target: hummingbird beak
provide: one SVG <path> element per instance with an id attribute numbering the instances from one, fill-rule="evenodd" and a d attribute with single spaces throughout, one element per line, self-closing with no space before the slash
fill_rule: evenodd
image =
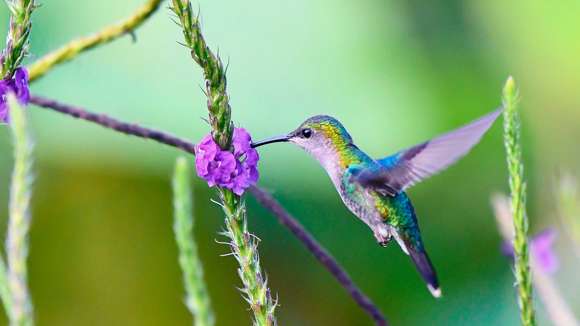
<path id="1" fill-rule="evenodd" d="M 290 138 L 290 136 L 288 135 L 281 135 L 283 136 L 278 136 L 266 139 L 261 141 L 255 142 L 252 143 L 251 146 L 253 148 L 268 144 L 280 142 L 288 142 Z"/>

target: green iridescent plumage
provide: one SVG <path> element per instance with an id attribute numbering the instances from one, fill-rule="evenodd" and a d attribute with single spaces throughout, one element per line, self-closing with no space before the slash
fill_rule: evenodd
<path id="1" fill-rule="evenodd" d="M 334 118 L 323 115 L 310 118 L 289 134 L 254 143 L 254 147 L 276 142 L 292 142 L 311 154 L 324 168 L 330 177 L 342 200 L 352 213 L 369 226 L 378 242 L 385 247 L 393 237 L 404 252 L 409 255 L 433 295 L 439 297 L 441 292 L 435 271 L 425 250 L 414 209 L 405 189 L 449 166 L 468 152 L 480 139 L 500 114 L 499 109 L 463 127 L 385 158 L 376 160 L 370 157 L 355 145 L 352 138 L 342 124 Z"/>

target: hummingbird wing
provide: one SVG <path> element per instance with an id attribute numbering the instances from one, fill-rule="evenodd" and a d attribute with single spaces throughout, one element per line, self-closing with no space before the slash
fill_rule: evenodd
<path id="1" fill-rule="evenodd" d="M 502 107 L 464 126 L 417 145 L 376 161 L 378 164 L 356 171 L 353 175 L 354 180 L 363 185 L 372 187 L 378 191 L 388 195 L 393 196 L 411 186 L 443 170 L 467 154 L 472 147 L 477 143 L 502 112 Z"/>

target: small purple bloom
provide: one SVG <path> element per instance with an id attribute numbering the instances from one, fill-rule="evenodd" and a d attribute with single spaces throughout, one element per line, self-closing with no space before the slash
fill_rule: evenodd
<path id="1" fill-rule="evenodd" d="M 541 270 L 546 273 L 549 274 L 556 272 L 559 266 L 559 262 L 557 256 L 553 250 L 553 244 L 556 238 L 557 233 L 553 228 L 549 228 L 533 236 L 530 241 L 530 249 L 531 257 L 538 265 Z M 502 250 L 505 255 L 512 258 L 514 257 L 514 252 L 511 243 L 505 242 L 502 247 Z"/>
<path id="2" fill-rule="evenodd" d="M 29 103 L 30 99 L 29 84 L 29 78 L 28 73 L 25 69 L 20 67 L 16 69 L 13 80 L 14 82 L 14 91 L 18 99 L 21 103 L 25 105 Z"/>
<path id="3" fill-rule="evenodd" d="M 257 164 L 259 160 L 259 156 L 256 150 L 250 147 L 251 137 L 245 129 L 241 128 L 235 128 L 232 141 L 233 149 L 233 153 L 228 151 L 221 150 L 219 146 L 213 139 L 210 133 L 195 147 L 196 155 L 196 169 L 198 176 L 206 180 L 210 187 L 217 186 L 223 187 L 231 190 L 238 195 L 242 195 L 246 189 L 257 182 L 259 175 L 257 168 Z"/>
<path id="4" fill-rule="evenodd" d="M 0 123 L 7 123 L 9 120 L 9 113 L 7 101 L 8 95 L 9 93 L 13 93 L 21 105 L 27 105 L 30 100 L 29 84 L 28 73 L 23 67 L 17 68 L 12 77 L 0 80 Z"/>
<path id="5" fill-rule="evenodd" d="M 204 177 L 209 174 L 209 168 L 210 162 L 212 162 L 217 154 L 220 150 L 219 147 L 212 138 L 211 134 L 209 134 L 202 139 L 202 141 L 195 147 L 196 157 L 196 168 L 197 172 L 200 177 Z"/>
<path id="6" fill-rule="evenodd" d="M 234 153 L 237 157 L 244 154 L 251 149 L 251 137 L 245 129 L 241 128 L 235 128 L 234 130 L 232 143 L 234 148 Z"/>
<path id="7" fill-rule="evenodd" d="M 557 270 L 559 266 L 559 262 L 557 257 L 553 250 L 553 244 L 557 236 L 557 232 L 553 229 L 546 229 L 540 233 L 535 236 L 532 240 L 531 245 L 531 250 L 533 259 L 537 262 L 546 273 L 553 273 Z"/>

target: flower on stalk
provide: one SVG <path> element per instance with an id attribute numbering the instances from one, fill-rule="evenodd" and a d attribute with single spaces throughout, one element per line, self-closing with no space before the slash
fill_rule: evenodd
<path id="1" fill-rule="evenodd" d="M 206 135 L 199 144 L 195 146 L 196 158 L 196 171 L 198 176 L 206 180 L 210 187 L 217 186 L 229 189 L 238 195 L 242 195 L 246 189 L 257 182 L 259 175 L 257 168 L 257 164 L 259 160 L 259 156 L 256 150 L 250 147 L 251 137 L 245 129 L 241 128 L 235 128 L 232 141 L 233 148 L 233 152 L 222 150 L 210 134 Z"/>
<path id="2" fill-rule="evenodd" d="M 7 101 L 9 93 L 13 93 L 21 105 L 27 105 L 30 100 L 30 95 L 28 82 L 29 80 L 27 71 L 21 67 L 16 69 L 13 75 L 1 80 L 0 81 L 0 123 L 9 123 L 9 110 Z"/>
<path id="3" fill-rule="evenodd" d="M 533 260 L 544 273 L 551 274 L 557 271 L 559 264 L 558 258 L 553 249 L 553 244 L 556 238 L 557 233 L 554 229 L 548 228 L 532 237 L 530 241 L 530 247 L 531 257 Z M 503 245 L 502 250 L 506 256 L 513 258 L 514 254 L 512 244 L 505 242 Z"/>

